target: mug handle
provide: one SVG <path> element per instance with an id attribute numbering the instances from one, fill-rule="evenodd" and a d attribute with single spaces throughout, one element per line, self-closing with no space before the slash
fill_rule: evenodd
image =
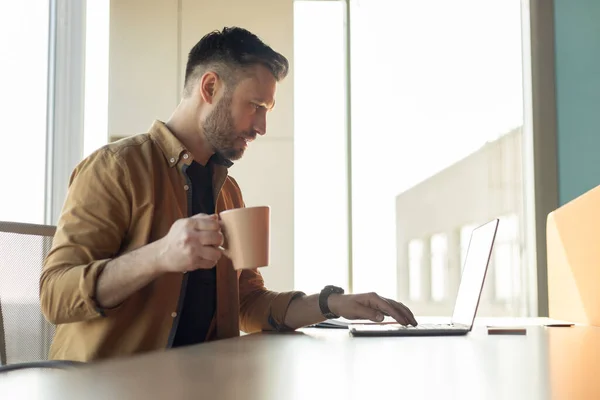
<path id="1" fill-rule="evenodd" d="M 222 251 L 225 256 L 231 259 L 230 252 L 230 251 L 222 246 L 217 246 L 218 249 Z"/>

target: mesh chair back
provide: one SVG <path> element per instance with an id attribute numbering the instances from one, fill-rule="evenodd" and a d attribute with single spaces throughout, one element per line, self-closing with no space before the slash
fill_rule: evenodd
<path id="1" fill-rule="evenodd" d="M 41 311 L 39 296 L 39 281 L 44 259 L 50 249 L 55 230 L 53 226 L 38 225 L 4 222 L 0 222 L 0 365 L 47 360 L 50 346 L 54 332 L 54 326 L 46 321 Z"/>

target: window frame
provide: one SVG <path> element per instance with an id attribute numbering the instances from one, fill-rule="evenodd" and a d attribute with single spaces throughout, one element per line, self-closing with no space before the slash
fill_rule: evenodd
<path id="1" fill-rule="evenodd" d="M 525 160 L 524 190 L 526 203 L 526 214 L 534 217 L 529 219 L 530 224 L 526 229 L 526 244 L 528 251 L 527 264 L 535 266 L 528 270 L 530 281 L 528 286 L 529 294 L 529 310 L 537 310 L 538 316 L 549 316 L 546 232 L 546 223 L 548 214 L 559 206 L 558 186 L 556 87 L 554 29 L 554 1 L 521 0 L 522 7 L 524 67 L 525 125 L 524 143 L 524 155 L 530 158 Z"/>
<path id="2" fill-rule="evenodd" d="M 84 134 L 85 84 L 85 51 L 86 33 L 85 26 L 87 1 L 49 0 L 50 11 L 49 16 L 48 100 L 47 105 L 45 202 L 44 222 L 48 225 L 56 225 L 61 212 L 68 186 L 71 172 L 80 161 L 83 154 Z"/>

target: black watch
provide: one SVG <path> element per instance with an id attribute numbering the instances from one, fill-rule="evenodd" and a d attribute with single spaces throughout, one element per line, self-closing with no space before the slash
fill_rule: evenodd
<path id="1" fill-rule="evenodd" d="M 328 299 L 331 294 L 344 294 L 344 290 L 342 288 L 331 285 L 327 285 L 320 293 L 319 298 L 319 305 L 322 315 L 328 319 L 332 319 L 339 318 L 339 316 L 332 313 L 328 306 Z"/>

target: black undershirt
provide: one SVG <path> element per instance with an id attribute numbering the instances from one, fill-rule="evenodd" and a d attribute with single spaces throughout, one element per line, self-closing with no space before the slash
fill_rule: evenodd
<path id="1" fill-rule="evenodd" d="M 172 347 L 177 347 L 200 343 L 204 342 L 216 308 L 216 266 L 211 269 L 198 269 L 187 274 L 187 282 L 184 301 Z M 190 188 L 192 195 L 192 215 L 200 213 L 213 214 L 215 210 L 212 185 L 212 173 L 211 160 L 204 166 L 194 161 L 185 171 L 191 182 Z"/>

